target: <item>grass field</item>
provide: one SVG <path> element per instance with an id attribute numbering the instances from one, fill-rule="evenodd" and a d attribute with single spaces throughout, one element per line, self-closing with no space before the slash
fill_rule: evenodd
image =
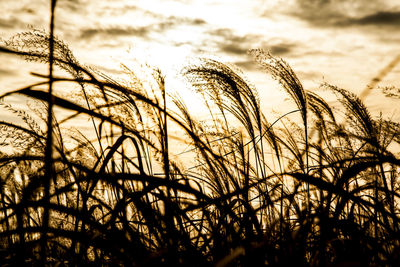
<path id="1" fill-rule="evenodd" d="M 181 98 L 167 95 L 163 74 L 155 67 L 146 81 L 139 79 L 135 69 L 125 69 L 128 79 L 117 81 L 98 71 L 84 67 L 74 56 L 66 44 L 53 35 L 55 23 L 51 23 L 49 33 L 35 30 L 16 35 L 0 47 L 1 52 L 49 65 L 49 74 L 34 74 L 43 80 L 3 95 L 3 99 L 10 95 L 22 95 L 34 100 L 37 116 L 2 102 L 2 107 L 14 112 L 22 123 L 0 122 L 1 143 L 0 166 L 0 263 L 5 266 L 17 265 L 174 266 L 400 266 L 399 196 L 399 173 L 400 159 L 398 153 L 400 124 L 383 117 L 374 118 L 360 99 L 349 91 L 327 84 L 321 86 L 336 95 L 341 108 L 334 109 L 321 97 L 304 89 L 296 74 L 286 62 L 261 50 L 250 50 L 257 64 L 278 81 L 295 105 L 274 122 L 263 115 L 257 91 L 233 68 L 215 60 L 205 59 L 199 64 L 187 66 L 182 74 L 202 97 L 210 115 L 210 125 L 206 126 L 196 119 Z M 176 139 L 171 140 L 170 129 L 178 129 L 182 134 L 182 144 L 190 144 L 188 155 L 196 165 L 188 166 L 176 159 Z M 92 135 L 81 134 L 80 130 L 63 126 L 78 118 L 83 118 L 92 126 Z M 60 107 L 70 116 L 60 120 L 56 111 Z M 73 90 L 67 95 L 56 94 L 66 85 Z M 52 1 L 52 19 L 56 1 Z"/>

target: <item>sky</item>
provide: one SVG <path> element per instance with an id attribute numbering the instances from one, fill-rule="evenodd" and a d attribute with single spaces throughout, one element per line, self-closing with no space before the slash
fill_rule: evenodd
<path id="1" fill-rule="evenodd" d="M 285 111 L 286 96 L 271 79 L 269 74 L 259 68 L 247 51 L 254 48 L 261 48 L 287 61 L 303 83 L 305 89 L 318 92 L 321 84 L 326 82 L 360 94 L 374 78 L 400 54 L 400 2 L 395 0 L 272 0 L 268 1 L 256 0 L 243 1 L 233 0 L 95 0 L 58 0 L 56 12 L 56 35 L 67 44 L 81 63 L 97 68 L 111 76 L 121 74 L 121 63 L 128 66 L 143 62 L 160 67 L 167 77 L 170 87 L 184 93 L 183 85 L 177 81 L 180 69 L 194 58 L 209 57 L 237 66 L 259 91 L 263 107 L 266 111 L 275 110 Z M 0 8 L 3 14 L 0 18 L 0 38 L 6 40 L 15 34 L 33 29 L 47 30 L 49 18 L 49 0 L 0 0 Z M 364 100 L 375 114 L 381 112 L 400 119 L 397 101 L 386 97 L 381 93 L 384 86 L 399 87 L 400 64 L 394 66 L 376 86 L 365 95 Z M 5 93 L 31 82 L 30 71 L 36 71 L 37 66 L 26 64 L 14 57 L 0 54 L 0 92 Z M 12 99 L 16 104 L 21 104 L 22 100 Z M 196 102 L 195 95 L 187 100 Z"/>

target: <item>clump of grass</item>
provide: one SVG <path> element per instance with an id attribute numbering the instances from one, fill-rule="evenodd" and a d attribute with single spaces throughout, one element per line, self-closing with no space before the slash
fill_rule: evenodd
<path id="1" fill-rule="evenodd" d="M 169 102 L 162 73 L 154 68 L 148 81 L 140 80 L 135 70 L 125 68 L 130 79 L 118 82 L 104 74 L 82 66 L 65 44 L 49 33 L 34 31 L 17 35 L 0 48 L 1 52 L 18 55 L 56 67 L 64 71 L 65 76 L 35 74 L 43 81 L 10 92 L 3 96 L 22 94 L 43 105 L 47 116 L 40 115 L 42 121 L 7 104 L 1 105 L 23 119 L 23 124 L 1 121 L 0 188 L 0 259 L 3 265 L 128 265 L 246 266 L 251 265 L 282 266 L 295 265 L 308 266 L 356 264 L 361 265 L 398 265 L 399 237 L 399 189 L 398 170 L 400 163 L 395 147 L 399 142 L 399 123 L 380 118 L 373 118 L 366 107 L 356 95 L 335 86 L 322 85 L 338 96 L 345 116 L 340 116 L 317 94 L 305 90 L 294 72 L 286 62 L 260 50 L 252 51 L 261 67 L 278 80 L 297 106 L 296 110 L 289 110 L 275 121 L 269 121 L 263 114 L 257 92 L 235 69 L 217 61 L 205 59 L 200 64 L 187 66 L 183 73 L 203 98 L 210 113 L 212 132 L 193 116 L 182 100 L 175 96 Z M 171 127 L 182 132 L 198 165 L 188 166 L 175 160 L 170 133 Z M 77 129 L 65 129 L 64 125 L 83 118 L 89 119 L 94 131 L 90 135 Z M 75 85 L 74 97 L 64 97 L 56 94 L 65 83 Z M 60 120 L 52 107 L 61 107 L 72 115 Z M 52 90 L 43 90 L 43 85 L 48 85 Z"/>

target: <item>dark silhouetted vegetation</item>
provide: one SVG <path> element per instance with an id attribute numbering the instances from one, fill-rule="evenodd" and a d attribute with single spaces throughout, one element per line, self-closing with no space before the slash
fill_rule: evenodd
<path id="1" fill-rule="evenodd" d="M 4 94 L 1 105 L 20 118 L 21 123 L 1 121 L 0 189 L 0 261 L 3 266 L 19 265 L 174 266 L 400 266 L 399 196 L 399 123 L 381 117 L 374 118 L 360 99 L 354 93 L 326 84 L 322 86 L 336 95 L 342 109 L 334 109 L 320 96 L 304 89 L 295 73 L 286 62 L 258 49 L 250 52 L 260 66 L 277 80 L 293 101 L 295 109 L 286 111 L 277 121 L 270 121 L 263 114 L 258 93 L 234 68 L 217 61 L 205 59 L 199 64 L 187 66 L 182 73 L 203 98 L 209 113 L 212 131 L 194 117 L 181 98 L 168 96 L 163 75 L 158 69 L 151 69 L 151 78 L 139 79 L 135 69 L 125 69 L 129 79 L 118 81 L 80 64 L 66 44 L 54 36 L 52 23 L 50 34 L 36 30 L 16 35 L 0 47 L 1 52 L 49 65 L 49 75 L 33 73 L 43 81 Z M 38 116 L 3 102 L 9 95 L 22 95 L 34 101 Z M 190 144 L 185 156 L 197 164 L 190 166 L 177 160 L 176 141 L 170 138 L 171 128 L 180 133 L 182 144 Z M 63 125 L 80 120 L 91 125 L 93 133 L 89 134 Z M 62 108 L 67 117 L 60 119 L 55 108 Z M 70 92 L 66 95 L 60 94 L 65 86 Z M 56 1 L 52 1 L 52 18 Z"/>

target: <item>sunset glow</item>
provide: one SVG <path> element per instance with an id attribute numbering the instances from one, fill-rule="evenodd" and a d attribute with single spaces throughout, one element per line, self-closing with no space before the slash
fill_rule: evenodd
<path id="1" fill-rule="evenodd" d="M 5 0 L 0 2 L 0 200 L 0 266 L 206 266 L 400 266 L 400 78 L 400 3 L 396 0 L 241 0 Z"/>
<path id="2" fill-rule="evenodd" d="M 191 57 L 207 56 L 216 57 L 226 62 L 237 64 L 260 90 L 265 98 L 277 94 L 269 89 L 270 85 L 265 83 L 265 74 L 255 66 L 251 57 L 245 53 L 252 48 L 262 48 L 288 61 L 298 73 L 303 83 L 310 89 L 317 89 L 321 83 L 328 82 L 360 93 L 380 71 L 397 55 L 399 50 L 397 40 L 400 39 L 399 20 L 395 17 L 400 8 L 395 1 L 371 1 L 367 4 L 363 1 L 333 1 L 329 5 L 318 1 L 273 1 L 267 4 L 260 0 L 246 1 L 188 1 L 100 1 L 78 0 L 76 1 L 59 1 L 57 13 L 56 29 L 57 35 L 68 43 L 82 62 L 119 73 L 119 64 L 137 60 L 159 66 L 166 75 L 176 71 L 187 63 L 187 59 Z M 2 2 L 0 6 L 6 15 L 0 22 L 4 40 L 16 32 L 29 30 L 29 27 L 41 29 L 46 27 L 48 17 L 41 15 L 47 12 L 47 1 L 43 0 L 30 1 Z M 13 84 L 7 78 L 10 69 L 19 74 L 23 71 L 10 62 L 8 71 L 3 66 L 0 71 L 3 81 L 2 88 L 3 92 L 13 88 Z M 374 92 L 375 97 L 370 104 L 375 108 L 388 109 L 387 105 L 381 105 L 384 98 L 379 97 L 379 92 Z M 381 82 L 397 86 L 397 81 L 389 76 Z M 12 60 L 2 55 L 4 61 Z M 101 57 L 101 65 L 97 60 Z M 398 67 L 392 72 L 398 72 Z"/>

